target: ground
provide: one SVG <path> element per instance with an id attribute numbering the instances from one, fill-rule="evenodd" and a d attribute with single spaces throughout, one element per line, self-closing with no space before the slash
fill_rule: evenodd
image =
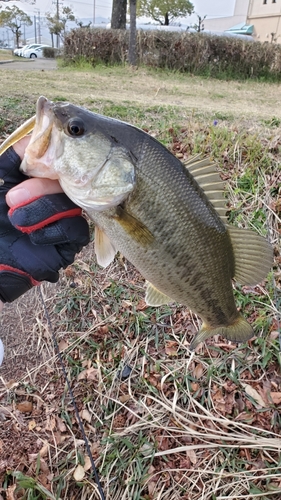
<path id="1" fill-rule="evenodd" d="M 210 339 L 191 356 L 189 345 L 201 321 L 180 305 L 149 308 L 144 301 L 144 279 L 120 254 L 109 268 L 103 269 L 96 264 L 92 243 L 80 254 L 74 264 L 61 273 L 60 281 L 54 285 L 45 284 L 31 291 L 15 303 L 5 307 L 1 320 L 1 335 L 7 352 L 0 373 L 0 499 L 10 500 L 30 498 L 99 499 L 98 492 L 90 472 L 91 468 L 54 345 L 52 331 L 54 329 L 78 408 L 107 499 L 185 500 L 262 499 L 279 498 L 281 494 L 280 435 L 281 376 L 280 371 L 280 290 L 281 286 L 280 227 L 280 154 L 281 140 L 280 85 L 254 82 L 224 82 L 174 73 L 102 67 L 79 69 L 39 67 L 35 61 L 18 70 L 15 63 L 0 66 L 1 111 L 0 130 L 2 139 L 33 113 L 38 96 L 42 94 L 54 100 L 68 100 L 92 110 L 128 121 L 144 129 L 160 140 L 183 161 L 195 153 L 213 156 L 226 185 L 229 221 L 252 228 L 271 239 L 275 256 L 273 272 L 257 287 L 234 287 L 237 305 L 255 328 L 257 335 L 248 343 L 237 346 L 220 338 Z M 50 327 L 43 305 L 42 295 L 51 319 Z"/>

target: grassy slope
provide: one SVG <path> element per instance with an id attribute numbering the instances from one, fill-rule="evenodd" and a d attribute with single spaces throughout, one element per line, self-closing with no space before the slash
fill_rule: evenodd
<path id="1" fill-rule="evenodd" d="M 279 498 L 281 486 L 280 455 L 280 422 L 281 384 L 278 336 L 280 301 L 280 156 L 281 114 L 278 106 L 280 86 L 270 84 L 221 82 L 162 72 L 132 71 L 125 68 L 98 68 L 94 70 L 46 72 L 14 72 L 1 70 L 0 126 L 3 136 L 32 114 L 39 93 L 56 100 L 69 100 L 95 111 L 125 120 L 143 128 L 160 140 L 182 159 L 198 152 L 210 155 L 216 160 L 226 185 L 229 218 L 233 223 L 254 227 L 262 234 L 268 234 L 275 249 L 275 268 L 269 279 L 255 288 L 237 287 L 235 291 L 237 303 L 256 328 L 260 337 L 238 347 L 220 339 L 212 339 L 191 358 L 187 347 L 199 323 L 197 318 L 181 307 L 146 308 L 143 299 L 143 280 L 130 264 L 119 257 L 106 271 L 96 265 L 91 245 L 62 275 L 59 285 L 43 287 L 44 295 L 61 347 L 79 408 L 108 499 L 157 499 L 211 500 L 229 498 Z M 4 318 L 6 330 L 7 360 L 1 372 L 3 383 L 1 393 L 5 419 L 0 441 L 5 452 L 5 464 L 0 460 L 0 474 L 6 494 L 8 486 L 12 491 L 14 478 L 5 469 L 19 470 L 36 480 L 23 487 L 17 498 L 45 498 L 39 486 L 44 485 L 57 498 L 98 498 L 88 474 L 87 459 L 61 373 L 54 355 L 46 322 L 38 294 L 34 291 L 16 306 L 7 306 Z M 16 417 L 21 438 L 10 453 L 8 433 Z M 120 380 L 119 371 L 128 364 L 133 369 L 129 379 Z M 86 470 L 85 477 L 75 481 L 73 474 L 79 463 Z M 19 403 L 26 400 L 32 403 L 32 413 L 23 413 Z M 19 328 L 22 341 L 18 341 L 13 332 Z M 16 430 L 11 436 L 15 442 Z"/>
<path id="2" fill-rule="evenodd" d="M 12 51 L 8 50 L 6 50 L 0 49 L 0 61 L 4 61 L 8 59 L 9 59 L 9 60 L 13 58 L 13 56 Z"/>

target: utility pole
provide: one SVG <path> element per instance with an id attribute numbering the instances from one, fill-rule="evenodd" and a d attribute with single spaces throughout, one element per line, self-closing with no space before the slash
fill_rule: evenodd
<path id="1" fill-rule="evenodd" d="M 38 42 L 40 45 L 41 41 L 41 27 L 40 10 L 38 9 L 34 9 L 36 14 L 36 22 L 37 28 Z M 37 40 L 34 42 L 37 43 Z"/>
<path id="2" fill-rule="evenodd" d="M 95 0 L 93 0 L 93 25 L 95 25 L 95 15 L 96 5 Z"/>
<path id="3" fill-rule="evenodd" d="M 40 9 L 38 12 L 38 29 L 39 41 L 39 45 L 41 42 L 41 28 L 40 13 Z"/>
<path id="4" fill-rule="evenodd" d="M 57 22 L 59 22 L 59 0 L 56 0 L 57 17 Z M 57 34 L 56 41 L 56 45 L 58 49 L 60 44 L 59 41 L 59 35 Z"/>
<path id="5" fill-rule="evenodd" d="M 34 29 L 35 39 L 35 43 L 37 43 L 37 25 L 36 27 L 37 19 L 35 14 L 34 17 Z"/>

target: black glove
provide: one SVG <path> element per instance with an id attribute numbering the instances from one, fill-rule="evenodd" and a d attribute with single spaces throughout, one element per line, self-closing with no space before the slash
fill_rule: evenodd
<path id="1" fill-rule="evenodd" d="M 9 190 L 28 178 L 19 171 L 21 160 L 11 147 L 0 158 L 0 301 L 5 302 L 11 302 L 42 281 L 56 282 L 59 278 L 58 269 L 66 267 L 73 262 L 76 253 L 89 243 L 89 230 L 87 222 L 81 215 L 81 210 L 63 193 L 48 195 L 30 200 L 9 210 L 4 197 Z"/>

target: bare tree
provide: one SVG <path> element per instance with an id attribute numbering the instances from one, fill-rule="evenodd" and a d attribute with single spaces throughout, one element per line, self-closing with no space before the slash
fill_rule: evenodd
<path id="1" fill-rule="evenodd" d="M 206 15 L 203 17 L 196 13 L 198 20 L 199 21 L 192 26 L 197 32 L 201 32 L 204 31 L 204 23 L 203 25 L 205 18 L 206 20 L 207 15 Z"/>
<path id="2" fill-rule="evenodd" d="M 126 22 L 127 4 L 127 0 L 113 0 L 112 8 L 111 23 L 111 28 L 114 29 L 126 29 Z"/>

